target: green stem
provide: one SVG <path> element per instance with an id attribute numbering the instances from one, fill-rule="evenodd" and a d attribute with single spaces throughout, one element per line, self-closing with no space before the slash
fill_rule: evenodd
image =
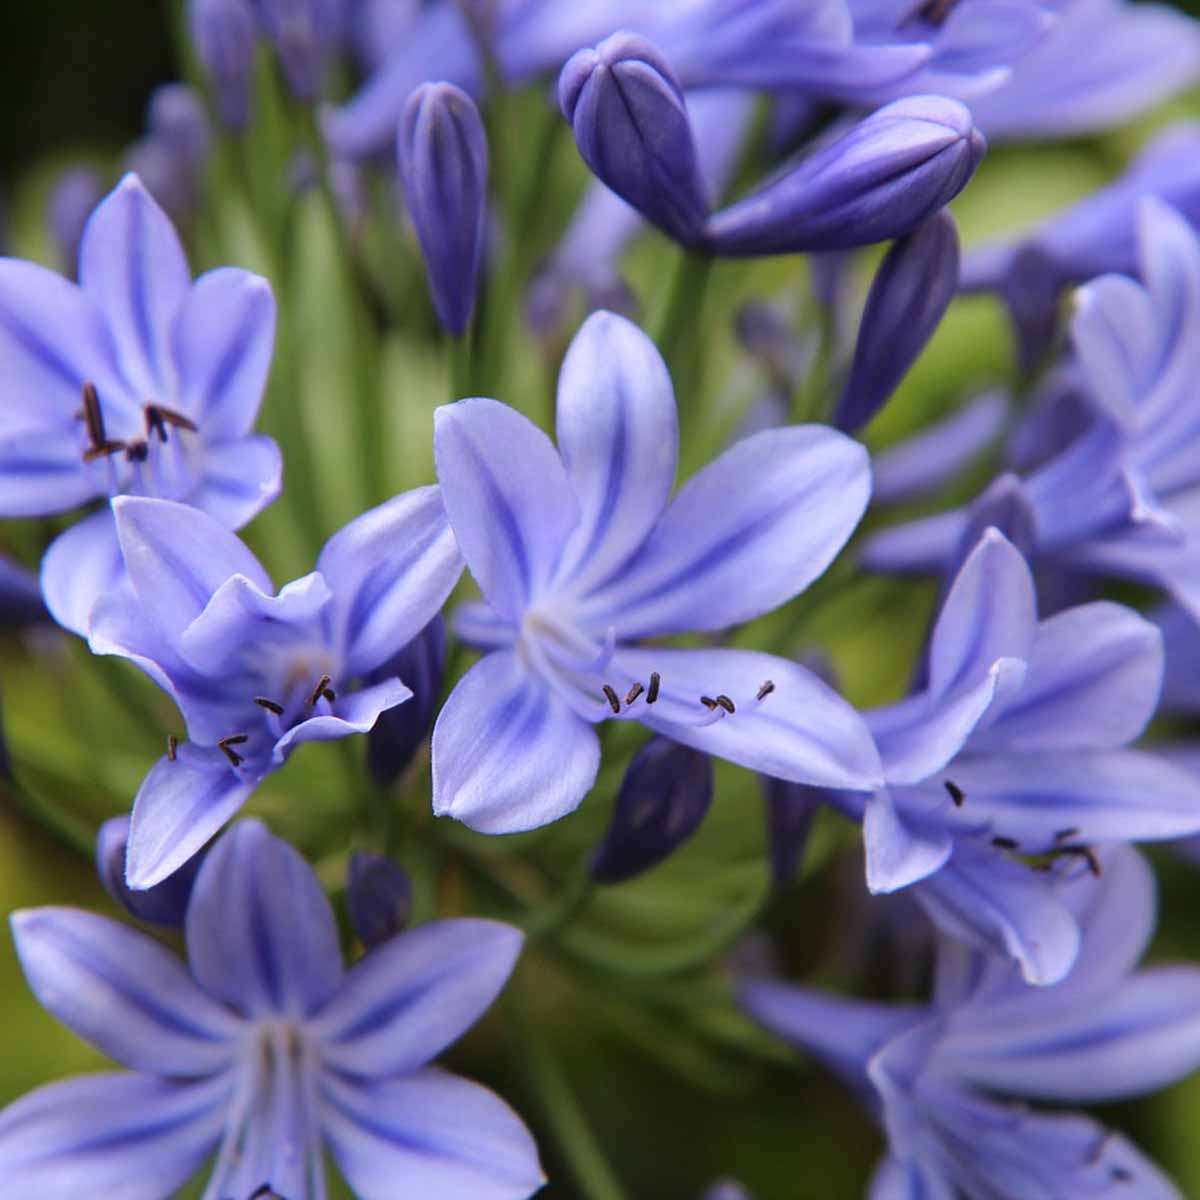
<path id="1" fill-rule="evenodd" d="M 552 938 L 572 922 L 577 915 L 587 906 L 594 892 L 595 884 L 585 862 L 574 874 L 554 901 L 544 907 L 539 908 L 524 924 L 526 935 L 531 941 Z"/>
<path id="2" fill-rule="evenodd" d="M 523 1048 L 522 1060 L 530 1074 L 546 1119 L 575 1179 L 580 1195 L 587 1200 L 625 1200 L 625 1192 L 608 1162 L 542 1026 L 533 1018 L 528 1000 L 523 998 L 509 1003 L 508 1010 Z"/>
<path id="3" fill-rule="evenodd" d="M 474 395 L 472 369 L 472 339 L 473 329 L 469 327 L 461 336 L 446 335 L 445 340 L 447 363 L 448 400 L 452 403 L 460 399 Z"/>
<path id="4" fill-rule="evenodd" d="M 696 410 L 696 393 L 702 374 L 705 340 L 701 335 L 705 296 L 714 261 L 713 256 L 684 248 L 678 259 L 656 329 L 656 341 L 670 371 L 679 405 L 681 424 Z"/>
<path id="5" fill-rule="evenodd" d="M 94 859 L 95 832 L 78 819 L 60 811 L 46 803 L 15 776 L 8 781 L 8 788 L 23 813 L 67 848 L 90 861 Z"/>

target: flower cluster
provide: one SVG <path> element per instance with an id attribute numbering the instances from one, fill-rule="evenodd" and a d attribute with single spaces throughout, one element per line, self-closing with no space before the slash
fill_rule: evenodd
<path id="1" fill-rule="evenodd" d="M 500 1200 L 556 1195 L 685 1194 L 744 1200 L 773 1186 L 755 1139 L 679 1137 L 670 1104 L 633 1107 L 667 1079 L 742 1097 L 794 1061 L 772 1034 L 822 1060 L 857 1092 L 888 1142 L 871 1200 L 1169 1200 L 1183 1193 L 1126 1132 L 1023 1101 L 1076 1105 L 1147 1094 L 1200 1067 L 1200 967 L 1137 965 L 1157 929 L 1155 875 L 1133 842 L 1174 842 L 1193 859 L 1200 830 L 1200 362 L 1200 175 L 1195 125 L 1160 131 L 1119 178 L 1025 232 L 978 243 L 971 201 L 1024 169 L 1002 144 L 1101 133 L 1200 82 L 1200 24 L 1174 10 L 1113 0 L 611 0 L 572 6 L 553 0 L 187 0 L 179 14 L 196 78 L 160 88 L 108 194 L 98 167 L 69 166 L 51 190 L 45 228 L 62 274 L 25 257 L 0 258 L 0 415 L 1 615 L 23 632 L 4 662 L 29 687 L 0 741 L 2 785 L 145 931 L 80 908 L 24 906 L 9 919 L 19 964 L 39 1004 L 123 1070 L 44 1083 L 0 1110 L 0 1191 L 50 1200 L 165 1200 L 197 1176 L 206 1200 L 325 1200 L 332 1168 L 355 1197 Z M 1003 301 L 1017 344 L 988 377 L 973 350 L 924 395 L 920 373 L 961 311 Z M 501 999 L 455 1060 L 515 1100 L 431 1064 Z M 822 1168 L 822 1195 L 852 1195 L 866 1177 L 854 1163 Z M 800 931 L 819 888 L 832 938 Z"/>

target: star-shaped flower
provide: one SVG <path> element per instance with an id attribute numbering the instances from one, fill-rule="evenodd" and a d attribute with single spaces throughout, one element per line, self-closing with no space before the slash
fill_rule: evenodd
<path id="1" fill-rule="evenodd" d="M 587 320 L 567 352 L 558 384 L 558 449 L 527 419 L 494 399 L 467 399 L 437 410 L 435 455 L 447 516 L 486 602 L 469 604 L 459 615 L 459 633 L 490 651 L 458 684 L 438 718 L 433 737 L 434 808 L 486 833 L 534 828 L 575 809 L 595 778 L 600 752 L 594 725 L 605 719 L 638 720 L 667 737 L 775 776 L 838 787 L 871 789 L 881 777 L 876 750 L 858 714 L 813 674 L 791 661 L 753 650 L 654 648 L 643 640 L 670 633 L 715 631 L 753 618 L 792 598 L 823 572 L 853 531 L 868 500 L 869 475 L 863 447 L 833 430 L 813 425 L 766 431 L 738 443 L 696 476 L 668 503 L 676 468 L 678 434 L 674 396 L 664 363 L 649 339 L 624 318 L 600 312 Z"/>
<path id="2" fill-rule="evenodd" d="M 257 821 L 243 821 L 223 836 L 201 866 L 185 919 L 189 968 L 155 940 L 103 917 L 67 907 L 24 910 L 11 917 L 18 954 L 35 995 L 57 1018 L 128 1070 L 49 1083 L 0 1112 L 0 1172 L 10 1193 L 47 1200 L 166 1200 L 216 1152 L 206 1199 L 282 1196 L 289 1200 L 318 1200 L 326 1195 L 324 1153 L 328 1147 L 357 1197 L 386 1200 L 396 1196 L 521 1200 L 544 1182 L 531 1136 L 509 1106 L 485 1088 L 427 1064 L 477 1020 L 500 992 L 520 953 L 522 933 L 498 922 L 474 919 L 439 920 L 393 938 L 344 971 L 333 913 L 308 863 Z"/>

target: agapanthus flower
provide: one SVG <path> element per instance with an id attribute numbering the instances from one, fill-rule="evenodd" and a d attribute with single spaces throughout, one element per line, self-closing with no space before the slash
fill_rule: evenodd
<path id="1" fill-rule="evenodd" d="M 279 1196 L 291 1200 L 319 1200 L 326 1195 L 324 1151 L 328 1148 L 355 1195 L 365 1200 L 389 1200 L 397 1195 L 521 1200 L 543 1184 L 535 1146 L 520 1119 L 493 1092 L 428 1064 L 480 1017 L 503 987 L 521 950 L 521 932 L 498 922 L 474 919 L 439 920 L 395 938 L 344 971 L 333 913 L 311 868 L 298 853 L 256 821 L 242 821 L 218 841 L 198 873 L 186 917 L 187 965 L 153 939 L 93 913 L 69 908 L 29 909 L 11 917 L 18 955 L 34 994 L 60 1021 L 127 1069 L 49 1083 L 0 1112 L 0 1173 L 10 1194 L 49 1200 L 167 1200 L 215 1154 L 206 1199 Z"/>
<path id="2" fill-rule="evenodd" d="M 1105 601 L 1079 605 L 1038 621 L 1033 578 L 1022 555 L 996 529 L 989 529 L 970 553 L 949 590 L 931 635 L 925 686 L 895 703 L 863 714 L 881 755 L 887 786 L 866 798 L 851 794 L 832 798 L 837 807 L 863 821 L 868 888 L 883 893 L 918 884 L 916 896 L 947 933 L 1018 960 L 1029 982 L 1054 983 L 1069 971 L 1078 946 L 1078 929 L 1047 879 L 1016 856 L 1064 855 L 1091 862 L 1094 844 L 1185 836 L 1200 829 L 1200 797 L 1193 777 L 1154 753 L 1129 749 L 1156 710 L 1163 669 L 1161 636 L 1153 625 L 1128 608 Z"/>
<path id="3" fill-rule="evenodd" d="M 245 545 L 203 512 L 169 501 L 124 497 L 113 503 L 130 586 L 106 594 L 96 606 L 90 641 L 93 651 L 130 658 L 176 701 L 187 727 L 187 742 L 171 739 L 166 752 L 148 774 L 134 800 L 126 876 L 134 888 L 151 887 L 184 863 L 237 811 L 265 776 L 278 768 L 298 745 L 368 732 L 381 713 L 410 698 L 411 690 L 394 674 L 356 689 L 349 687 L 381 668 L 432 619 L 457 581 L 462 565 L 435 486 L 404 493 L 354 519 L 324 545 L 314 571 L 277 591 L 265 571 Z"/>
<path id="4" fill-rule="evenodd" d="M 91 500 L 127 493 L 179 500 L 204 510 L 227 528 L 239 528 L 278 495 L 282 461 L 272 439 L 252 434 L 274 344 L 275 305 L 266 280 L 242 270 L 220 267 L 193 282 L 183 250 L 168 219 L 135 176 L 127 175 L 91 216 L 80 244 L 78 285 L 38 265 L 17 259 L 0 259 L 0 362 L 8 395 L 0 420 L 0 513 L 9 517 L 61 513 Z M 53 541 L 42 564 L 42 588 L 53 617 L 73 632 L 84 633 L 95 598 L 118 586 L 123 570 L 111 513 L 107 503 Z"/>
<path id="5" fill-rule="evenodd" d="M 1162 587 L 1193 613 L 1200 613 L 1200 457 L 1197 452 L 1200 357 L 1200 239 L 1177 213 L 1153 198 L 1143 201 L 1139 225 L 1140 281 L 1112 274 L 1093 281 L 1078 293 L 1071 334 L 1081 381 L 1092 410 L 1092 422 L 1062 450 L 1019 482 L 1033 522 L 1033 553 L 1038 564 L 1074 572 L 1130 577 Z M 969 507 L 880 532 L 864 548 L 864 562 L 881 570 L 936 570 L 950 560 L 973 515 Z"/>
<path id="6" fill-rule="evenodd" d="M 872 1200 L 999 1200 L 1120 1200 L 1179 1200 L 1180 1192 L 1128 1139 L 1077 1113 L 1037 1110 L 1013 1101 L 1092 1102 L 1125 1098 L 1160 1088 L 1200 1066 L 1200 970 L 1186 965 L 1134 970 L 1154 930 L 1154 876 L 1130 847 L 1112 847 L 1101 854 L 1102 874 L 1095 878 L 1080 864 L 1063 872 L 1054 885 L 1083 932 L 1080 954 L 1070 977 L 1052 987 L 1030 988 L 1010 963 L 946 942 L 940 947 L 933 1000 L 927 1005 L 887 1005 L 846 999 L 779 982 L 753 980 L 743 985 L 741 1001 L 759 1023 L 822 1060 L 854 1089 L 887 1135 L 888 1151 L 868 1192 Z"/>
<path id="7" fill-rule="evenodd" d="M 558 387 L 558 450 L 531 421 L 494 399 L 467 399 L 436 411 L 435 458 L 447 515 L 485 602 L 469 604 L 457 617 L 460 635 L 490 652 L 462 678 L 440 713 L 433 735 L 434 808 L 485 833 L 535 828 L 574 809 L 594 781 L 600 754 L 594 725 L 604 720 L 637 720 L 676 741 L 780 777 L 870 789 L 879 778 L 878 759 L 860 717 L 831 690 L 795 663 L 765 653 L 727 649 L 664 648 L 631 644 L 665 634 L 717 630 L 751 619 L 798 594 L 827 567 L 859 521 L 870 487 L 863 448 L 835 431 L 813 425 L 770 430 L 741 441 L 688 482 L 668 504 L 677 461 L 677 417 L 670 379 L 656 348 L 633 324 L 608 312 L 587 319 L 565 357 Z"/>

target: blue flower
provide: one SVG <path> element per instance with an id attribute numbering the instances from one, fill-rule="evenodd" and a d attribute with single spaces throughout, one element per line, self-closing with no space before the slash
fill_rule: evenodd
<path id="1" fill-rule="evenodd" d="M 1112 1101 L 1159 1088 L 1200 1066 L 1200 970 L 1183 965 L 1134 971 L 1154 929 L 1154 876 L 1134 849 L 1116 846 L 1102 855 L 1103 874 L 1097 878 L 1080 866 L 1064 872 L 1055 889 L 1083 932 L 1080 953 L 1070 977 L 1052 987 L 1030 988 L 1009 963 L 946 942 L 939 953 L 934 1000 L 928 1005 L 890 1006 L 838 998 L 778 982 L 753 981 L 743 985 L 742 1002 L 759 1023 L 821 1059 L 857 1091 L 886 1132 L 889 1152 L 871 1184 L 871 1200 L 946 1200 L 961 1195 L 970 1200 L 1055 1200 L 1135 1196 L 1140 1200 L 1180 1200 L 1174 1185 L 1127 1140 L 1080 1115 L 1018 1107 L 1006 1098 L 1062 1102 Z"/>
<path id="2" fill-rule="evenodd" d="M 1033 524 L 1033 555 L 1039 567 L 1136 579 L 1162 587 L 1194 615 L 1200 614 L 1200 401 L 1194 382 L 1200 375 L 1200 239 L 1177 213 L 1152 197 L 1142 202 L 1139 225 L 1140 282 L 1121 275 L 1104 275 L 1078 292 L 1072 330 L 1079 382 L 1090 406 L 1090 421 L 1063 450 L 1032 470 L 1019 484 Z M 973 517 L 970 507 L 878 533 L 866 544 L 863 561 L 874 568 L 910 570 L 940 568 L 950 561 Z"/>
<path id="3" fill-rule="evenodd" d="M 669 633 L 718 630 L 753 618 L 793 597 L 823 572 L 852 532 L 867 502 L 869 480 L 863 448 L 837 432 L 811 425 L 768 431 L 743 440 L 696 476 L 668 503 L 676 468 L 678 433 L 674 397 L 664 363 L 651 342 L 625 319 L 599 312 L 587 320 L 566 354 L 558 384 L 558 449 L 527 419 L 494 399 L 467 399 L 436 411 L 435 458 L 447 515 L 486 603 L 469 604 L 458 618 L 460 636 L 490 651 L 458 684 L 439 716 L 433 735 L 434 808 L 484 832 L 506 832 L 544 825 L 576 807 L 595 779 L 600 747 L 593 725 L 605 719 L 637 720 L 679 742 L 780 777 L 852 788 L 871 788 L 880 776 L 876 752 L 858 715 L 807 670 L 769 654 L 725 649 L 671 649 L 629 644 Z"/>
<path id="4" fill-rule="evenodd" d="M 401 494 L 350 522 L 324 545 L 315 571 L 275 592 L 270 578 L 244 544 L 203 513 L 173 502 L 127 497 L 113 503 L 130 586 L 108 593 L 96 606 L 90 642 L 93 652 L 130 658 L 171 696 L 183 715 L 190 741 L 170 747 L 144 780 L 133 805 L 127 864 L 129 886 L 146 889 L 166 877 L 195 853 L 245 801 L 259 783 L 304 742 L 331 740 L 370 730 L 381 713 L 408 699 L 412 691 L 393 675 L 354 691 L 347 686 L 379 669 L 413 638 L 441 607 L 461 573 L 461 561 L 435 486 Z"/>
<path id="5" fill-rule="evenodd" d="M 1078 928 L 1045 877 L 1011 855 L 1067 855 L 1088 859 L 1096 843 L 1179 837 L 1200 830 L 1200 803 L 1192 776 L 1157 755 L 1125 748 L 1141 733 L 1156 708 L 1164 667 L 1159 631 L 1133 611 L 1107 601 L 1083 604 L 1038 621 L 1032 576 L 1021 554 L 995 529 L 989 529 L 966 560 L 950 588 L 931 636 L 926 686 L 894 704 L 864 714 L 880 753 L 888 786 L 866 799 L 851 795 L 834 799 L 841 809 L 863 820 L 868 887 L 884 893 L 917 883 L 916 896 L 945 931 L 968 942 L 1017 958 L 1030 982 L 1053 983 L 1069 972 L 1078 946 Z"/>
<path id="6" fill-rule="evenodd" d="M 323 1195 L 326 1147 L 357 1196 L 370 1200 L 406 1195 L 518 1200 L 535 1192 L 544 1180 L 529 1132 L 503 1101 L 477 1084 L 427 1065 L 476 1021 L 500 992 L 521 951 L 521 932 L 496 922 L 473 919 L 440 920 L 394 938 L 344 972 L 333 914 L 312 870 L 297 853 L 256 821 L 241 821 L 216 844 L 198 874 L 185 921 L 190 970 L 158 942 L 98 915 L 70 908 L 25 909 L 11 918 L 18 954 L 34 994 L 59 1020 L 128 1070 L 49 1083 L 0 1112 L 0 1171 L 11 1194 L 58 1200 L 121 1196 L 127 1200 L 166 1200 L 216 1152 L 206 1197 L 244 1199 L 265 1189 L 289 1200 L 319 1200 Z"/>
<path id="7" fill-rule="evenodd" d="M 63 512 L 93 499 L 128 493 L 180 500 L 206 511 L 227 528 L 240 528 L 280 492 L 281 458 L 273 440 L 252 434 L 271 357 L 276 312 L 269 286 L 263 278 L 232 268 L 215 269 L 192 282 L 184 252 L 169 221 L 135 176 L 128 175 L 92 214 L 79 249 L 79 286 L 29 261 L 0 259 L 0 361 L 8 396 L 0 422 L 0 515 L 33 516 Z M 120 581 L 122 568 L 112 517 L 107 505 L 58 537 L 42 562 L 42 588 L 51 614 L 68 629 L 84 634 L 93 602 Z"/>

